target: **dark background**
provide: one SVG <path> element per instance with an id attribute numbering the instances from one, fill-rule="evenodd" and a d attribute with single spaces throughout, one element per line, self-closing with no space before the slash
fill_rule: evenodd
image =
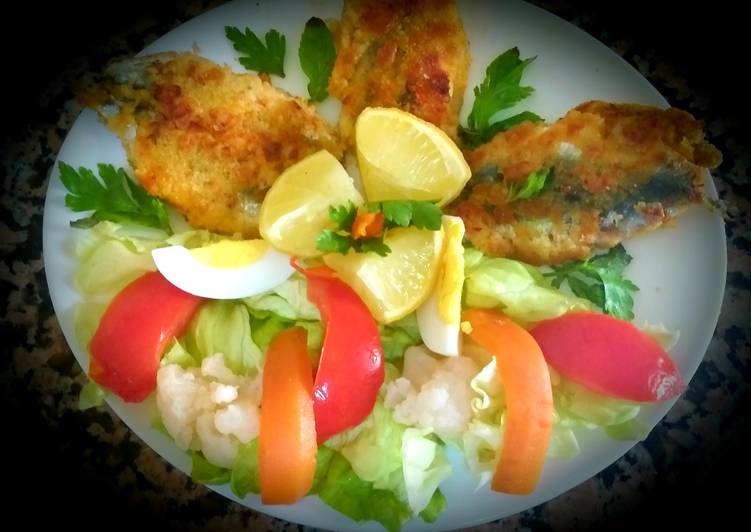
<path id="1" fill-rule="evenodd" d="M 51 428 L 37 413 L 38 405 L 35 398 L 27 397 L 23 381 L 7 383 L 7 397 L 0 399 L 6 412 L 1 438 L 6 448 L 0 456 L 0 473 L 10 491 L 1 504 L 5 514 L 36 524 L 70 525 L 85 529 L 125 530 L 137 525 L 169 529 L 169 515 L 151 514 L 147 505 L 133 505 L 123 498 L 114 479 L 98 478 L 101 457 L 81 456 L 89 437 L 85 433 L 70 439 L 80 421 L 62 418 L 60 430 Z M 742 8 L 727 0 L 705 2 L 692 7 L 689 2 L 628 1 L 604 2 L 591 1 L 542 3 L 565 19 L 580 18 L 588 31 L 597 37 L 634 42 L 638 49 L 651 49 L 685 78 L 689 87 L 709 98 L 711 115 L 731 117 L 734 134 L 748 145 L 748 109 L 749 29 Z M 133 0 L 127 3 L 90 8 L 78 2 L 18 3 L 7 8 L 0 38 L 3 72 L 1 85 L 4 99 L 0 130 L 10 142 L 41 121 L 49 120 L 60 100 L 40 101 L 38 95 L 60 80 L 61 73 L 87 58 L 92 68 L 100 67 L 108 58 L 103 49 L 113 36 L 133 26 L 148 12 L 161 27 L 178 25 L 176 3 Z M 598 525 L 610 530 L 631 530 L 639 527 L 708 525 L 715 529 L 742 521 L 747 500 L 745 486 L 751 476 L 748 457 L 751 452 L 747 414 L 751 406 L 748 395 L 736 407 L 730 439 L 723 454 L 708 460 L 696 452 L 678 466 L 674 482 L 659 484 L 649 503 L 637 511 Z M 3 337 L 4 361 L 9 360 L 14 336 Z"/>

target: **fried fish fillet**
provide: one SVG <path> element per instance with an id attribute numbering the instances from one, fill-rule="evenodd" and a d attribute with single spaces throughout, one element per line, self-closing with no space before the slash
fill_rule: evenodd
<path id="1" fill-rule="evenodd" d="M 467 236 L 474 246 L 491 255 L 515 258 L 537 265 L 550 265 L 590 256 L 595 248 L 610 248 L 627 238 L 662 225 L 693 204 L 706 201 L 703 188 L 705 169 L 716 167 L 721 161 L 721 154 L 704 139 L 702 124 L 688 113 L 672 108 L 665 110 L 647 106 L 594 101 L 581 104 L 552 125 L 525 123 L 497 135 L 487 144 L 464 154 L 474 174 L 463 193 L 447 210 L 464 219 Z M 530 199 L 509 200 L 510 190 L 518 188 L 532 172 L 549 172 L 546 185 L 541 194 Z"/>
<path id="2" fill-rule="evenodd" d="M 340 133 L 348 146 L 354 145 L 354 124 L 360 112 L 367 106 L 398 107 L 438 126 L 456 141 L 458 117 L 466 84 L 470 59 L 468 40 L 454 2 L 449 0 L 380 1 L 376 0 L 345 0 L 342 18 L 336 33 L 337 57 L 329 85 L 329 92 L 342 101 L 342 111 L 339 123 Z"/>
<path id="3" fill-rule="evenodd" d="M 150 194 L 165 200 L 185 216 L 191 225 L 226 234 L 239 233 L 246 237 L 256 237 L 260 203 L 277 176 L 294 163 L 323 148 L 340 157 L 342 152 L 337 139 L 326 123 L 305 100 L 291 96 L 250 73 L 234 74 L 230 69 L 190 53 L 176 54 L 169 53 L 136 58 L 109 67 L 102 82 L 80 95 L 82 101 L 100 112 L 109 126 L 121 137 L 136 178 Z"/>

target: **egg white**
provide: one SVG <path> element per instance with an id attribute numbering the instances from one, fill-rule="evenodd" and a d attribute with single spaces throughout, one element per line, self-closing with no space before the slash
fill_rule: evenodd
<path id="1" fill-rule="evenodd" d="M 460 352 L 460 318 L 454 323 L 447 323 L 439 313 L 438 302 L 439 289 L 435 288 L 428 299 L 417 309 L 416 314 L 419 331 L 423 342 L 430 351 L 446 356 L 458 356 Z"/>
<path id="2" fill-rule="evenodd" d="M 460 329 L 461 315 L 461 308 L 457 309 L 456 315 L 448 322 L 442 315 L 439 307 L 441 292 L 448 290 L 457 297 L 461 297 L 464 279 L 463 275 L 453 281 L 441 273 L 428 299 L 417 309 L 416 314 L 419 331 L 426 346 L 435 353 L 447 356 L 459 356 L 461 349 L 461 333 Z M 443 224 L 446 236 L 441 264 L 442 269 L 447 267 L 447 261 L 451 261 L 451 267 L 462 273 L 464 268 L 462 241 L 464 233 L 464 225 L 460 218 L 443 215 Z"/>
<path id="3" fill-rule="evenodd" d="M 184 291 L 197 296 L 214 299 L 233 299 L 247 297 L 267 291 L 282 283 L 295 272 L 290 263 L 290 256 L 279 252 L 270 247 L 259 259 L 245 266 L 229 268 L 218 268 L 207 265 L 197 260 L 185 246 L 176 245 L 152 250 L 152 257 L 160 273 L 174 285 Z"/>

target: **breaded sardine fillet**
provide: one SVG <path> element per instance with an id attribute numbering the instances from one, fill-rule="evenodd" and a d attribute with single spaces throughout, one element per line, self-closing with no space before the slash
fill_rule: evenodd
<path id="1" fill-rule="evenodd" d="M 590 256 L 595 248 L 609 248 L 634 235 L 660 226 L 692 204 L 705 201 L 703 186 L 706 168 L 713 168 L 721 162 L 721 154 L 705 140 L 701 123 L 684 111 L 629 104 L 617 104 L 594 101 L 580 105 L 552 125 L 524 123 L 496 136 L 487 144 L 464 154 L 474 174 L 463 193 L 447 210 L 464 218 L 467 236 L 474 246 L 491 255 L 520 259 L 536 265 L 550 265 Z M 509 200 L 509 190 L 525 181 L 532 172 L 549 172 L 547 183 L 541 194 L 531 199 Z"/>
<path id="2" fill-rule="evenodd" d="M 437 125 L 453 138 L 457 139 L 458 117 L 467 80 L 467 73 L 470 60 L 468 41 L 454 1 L 447 0 L 381 1 L 375 0 L 345 0 L 341 22 L 336 33 L 337 57 L 328 90 L 342 101 L 342 112 L 339 123 L 340 133 L 349 147 L 354 144 L 354 124 L 361 111 L 368 106 L 397 107 Z"/>
<path id="3" fill-rule="evenodd" d="M 141 57 L 109 67 L 104 81 L 80 96 L 84 103 L 97 109 L 105 118 L 107 123 L 122 139 L 136 178 L 149 193 L 165 200 L 185 216 L 191 225 L 225 234 L 240 233 L 246 237 L 257 237 L 258 210 L 264 195 L 279 174 L 299 160 L 321 149 L 327 149 L 339 158 L 341 151 L 338 142 L 327 124 L 305 100 L 291 96 L 250 73 L 239 74 L 194 54 L 184 53 Z"/>

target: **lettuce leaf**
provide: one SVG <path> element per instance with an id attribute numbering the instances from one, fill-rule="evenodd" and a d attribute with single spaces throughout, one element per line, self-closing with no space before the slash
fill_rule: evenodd
<path id="1" fill-rule="evenodd" d="M 334 509 L 356 521 L 363 522 L 374 520 L 382 524 L 387 530 L 397 532 L 411 517 L 411 513 L 407 504 L 400 499 L 393 491 L 389 490 L 376 488 L 372 482 L 365 481 L 357 475 L 346 458 L 339 453 L 333 451 L 326 474 L 317 485 L 317 494 L 322 501 Z"/>
<path id="2" fill-rule="evenodd" d="M 402 440 L 402 447 L 403 473 L 407 498 L 411 509 L 415 513 L 421 513 L 429 504 L 440 483 L 452 473 L 452 469 L 442 448 L 436 441 L 427 436 L 429 432 L 425 429 L 407 428 L 404 432 Z"/>
<path id="3" fill-rule="evenodd" d="M 260 474 L 258 458 L 258 438 L 244 444 L 239 447 L 238 453 L 232 466 L 229 480 L 231 489 L 237 497 L 244 498 L 247 493 L 260 493 Z"/>
<path id="4" fill-rule="evenodd" d="M 108 303 L 95 301 L 85 301 L 76 306 L 74 317 L 74 330 L 76 338 L 80 345 L 86 349 L 98 326 L 102 316 L 107 308 Z"/>
<path id="5" fill-rule="evenodd" d="M 200 452 L 192 451 L 191 456 L 192 462 L 191 477 L 194 482 L 207 485 L 213 485 L 224 484 L 230 481 L 231 471 L 210 463 Z"/>
<path id="6" fill-rule="evenodd" d="M 364 427 L 356 438 L 337 449 L 349 462 L 352 468 L 361 479 L 373 483 L 375 488 L 392 490 L 400 494 L 404 493 L 404 480 L 402 470 L 403 457 L 402 452 L 402 440 L 406 427 L 394 421 L 391 411 L 386 408 L 381 401 L 377 401 L 369 417 L 364 423 Z"/>
<path id="7" fill-rule="evenodd" d="M 108 392 L 93 381 L 88 381 L 82 388 L 79 394 L 78 405 L 78 409 L 81 411 L 100 406 L 103 404 Z"/>
<path id="8" fill-rule="evenodd" d="M 266 311 L 273 313 L 282 318 L 292 321 L 302 320 L 315 321 L 320 321 L 320 314 L 317 308 L 307 298 L 307 281 L 299 274 L 295 274 L 284 282 L 267 292 L 242 299 L 251 312 Z"/>
<path id="9" fill-rule="evenodd" d="M 465 288 L 464 301 L 466 307 L 498 308 L 515 321 L 526 323 L 555 318 L 573 310 L 592 310 L 592 305 L 588 301 L 560 291 L 552 287 L 537 269 L 523 262 L 502 258 L 488 258 L 476 249 L 468 248 L 465 251 Z"/>
<path id="10" fill-rule="evenodd" d="M 419 513 L 420 518 L 427 523 L 434 523 L 445 509 L 446 505 L 446 499 L 440 490 L 436 490 L 424 510 Z"/>
<path id="11" fill-rule="evenodd" d="M 379 328 L 385 359 L 391 361 L 402 358 L 407 348 L 422 343 L 422 339 L 419 330 L 417 322 L 416 315 L 413 313 L 401 319 L 388 325 L 379 324 Z"/>
<path id="12" fill-rule="evenodd" d="M 261 368 L 263 360 L 263 353 L 252 340 L 250 324 L 250 316 L 247 308 L 240 302 L 228 300 L 216 300 L 204 303 L 191 321 L 185 333 L 181 338 L 182 345 L 199 362 L 205 358 L 219 352 L 224 355 L 225 364 L 234 373 L 239 375 L 246 374 L 251 370 Z"/>
<path id="13" fill-rule="evenodd" d="M 184 369 L 191 367 L 197 367 L 199 364 L 195 357 L 188 352 L 180 343 L 178 340 L 174 340 L 163 357 L 161 363 L 162 365 L 169 364 L 177 364 Z"/>

